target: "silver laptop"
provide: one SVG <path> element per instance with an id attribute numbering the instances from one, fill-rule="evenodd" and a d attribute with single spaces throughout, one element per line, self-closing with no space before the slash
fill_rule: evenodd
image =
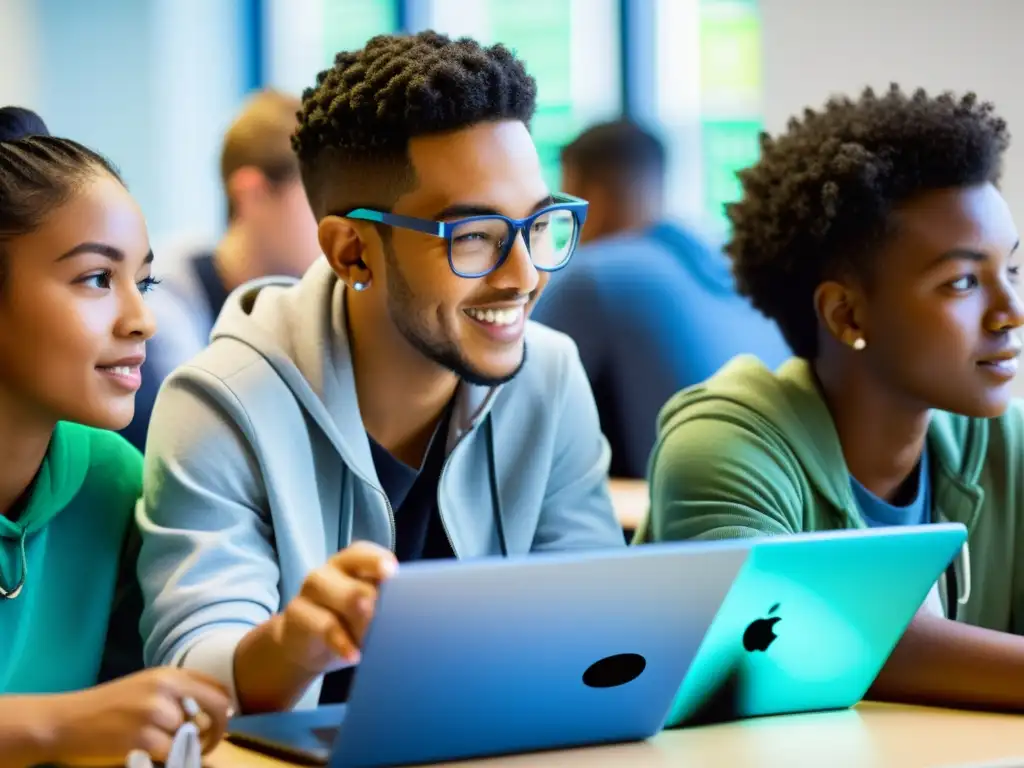
<path id="1" fill-rule="evenodd" d="M 343 768 L 414 764 L 646 739 L 660 730 L 683 678 L 719 608 L 747 558 L 751 542 L 740 541 L 655 544 L 642 547 L 513 558 L 402 564 L 397 575 L 384 585 L 347 704 L 305 712 L 235 718 L 228 728 L 232 741 L 291 758 Z"/>

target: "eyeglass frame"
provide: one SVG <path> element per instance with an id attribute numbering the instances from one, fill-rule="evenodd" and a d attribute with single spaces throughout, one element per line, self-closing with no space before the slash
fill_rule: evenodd
<path id="1" fill-rule="evenodd" d="M 564 193 L 554 193 L 550 196 L 554 202 L 539 209 L 525 218 L 511 218 L 498 213 L 477 215 L 446 221 L 436 221 L 362 207 L 358 207 L 336 215 L 341 217 L 377 223 L 439 237 L 446 241 L 449 267 L 454 274 L 462 278 L 473 279 L 484 277 L 498 270 L 506 262 L 515 242 L 521 234 L 529 252 L 529 228 L 538 217 L 555 210 L 567 210 L 573 215 L 575 222 L 573 237 L 564 260 L 556 267 L 541 267 L 535 263 L 530 255 L 534 269 L 545 272 L 556 272 L 567 266 L 578 245 L 590 202 Z M 475 273 L 464 273 L 455 268 L 452 253 L 454 232 L 461 226 L 474 221 L 503 219 L 513 233 L 503 248 L 502 252 L 493 266 L 486 271 Z"/>

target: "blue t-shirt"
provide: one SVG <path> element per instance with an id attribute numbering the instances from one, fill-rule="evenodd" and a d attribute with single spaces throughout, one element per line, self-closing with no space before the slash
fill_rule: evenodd
<path id="1" fill-rule="evenodd" d="M 931 488 L 928 455 L 927 449 L 923 454 L 915 472 L 908 482 L 916 485 L 908 490 L 907 494 L 913 497 L 906 505 L 894 505 L 875 495 L 851 476 L 850 480 L 855 499 L 864 521 L 871 527 L 926 524 L 931 522 Z"/>
<path id="2" fill-rule="evenodd" d="M 701 382 L 738 354 L 754 354 L 773 370 L 792 355 L 774 323 L 754 309 L 746 299 L 737 294 L 726 258 L 681 228 L 666 221 L 641 232 L 599 240 L 580 248 L 564 271 L 556 273 L 532 314 L 532 319 L 569 335 L 576 343 L 594 393 L 602 428 L 612 450 L 611 476 L 643 479 L 657 433 L 657 415 L 662 406 L 679 390 Z"/>

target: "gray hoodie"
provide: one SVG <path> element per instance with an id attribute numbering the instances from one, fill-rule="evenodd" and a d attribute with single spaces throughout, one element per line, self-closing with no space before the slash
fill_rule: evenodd
<path id="1" fill-rule="evenodd" d="M 144 496 L 137 511 L 143 542 L 138 571 L 146 602 L 142 623 L 147 665 L 174 664 L 205 671 L 233 689 L 233 655 L 240 638 L 277 612 L 296 595 L 306 575 L 355 539 L 394 547 L 394 516 L 379 482 L 359 411 L 345 325 L 345 289 L 323 258 L 299 282 L 275 277 L 251 283 L 233 292 L 214 329 L 210 346 L 167 379 L 155 403 L 145 461 Z M 447 456 L 438 485 L 439 512 L 457 558 L 472 558 L 500 554 L 500 533 L 510 556 L 543 551 L 625 546 L 606 488 L 610 449 L 601 433 L 594 400 L 574 344 L 567 336 L 528 322 L 526 363 L 514 380 L 496 389 L 460 384 L 450 424 Z M 316 706 L 322 680 L 316 680 L 298 706 Z M 495 518 L 490 479 L 492 468 L 500 501 L 500 532 Z M 487 431 L 479 428 L 489 414 L 493 427 L 493 466 L 489 457 Z"/>

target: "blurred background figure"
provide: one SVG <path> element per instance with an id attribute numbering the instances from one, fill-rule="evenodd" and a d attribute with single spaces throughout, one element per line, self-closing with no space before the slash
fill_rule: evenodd
<path id="1" fill-rule="evenodd" d="M 656 435 L 656 419 L 661 406 L 678 390 L 704 380 L 737 354 L 752 353 L 773 367 L 791 355 L 776 327 L 736 293 L 725 257 L 664 215 L 665 149 L 657 137 L 634 122 L 618 121 L 593 126 L 564 148 L 562 158 L 564 191 L 591 201 L 582 237 L 585 242 L 563 273 L 557 273 L 534 311 L 533 319 L 569 334 L 577 343 L 595 395 L 603 430 L 612 448 L 612 478 L 643 478 Z"/>
<path id="2" fill-rule="evenodd" d="M 206 347 L 212 327 L 230 292 L 246 281 L 270 275 L 300 276 L 320 254 L 316 224 L 300 180 L 298 163 L 291 147 L 291 136 L 297 124 L 298 99 L 271 89 L 251 96 L 224 136 L 220 165 L 227 215 L 227 229 L 216 247 L 177 255 L 169 270 L 160 270 L 161 285 L 150 300 L 162 331 L 149 344 L 143 372 L 143 387 L 137 395 L 135 419 L 122 434 L 143 451 L 152 407 L 162 380 L 175 368 Z"/>
<path id="3" fill-rule="evenodd" d="M 662 141 L 651 132 L 628 120 L 619 120 L 594 125 L 583 132 L 561 151 L 562 191 L 588 200 L 590 204 L 585 227 L 581 235 L 581 244 L 625 233 L 639 233 L 661 221 L 665 214 L 666 151 Z"/>

